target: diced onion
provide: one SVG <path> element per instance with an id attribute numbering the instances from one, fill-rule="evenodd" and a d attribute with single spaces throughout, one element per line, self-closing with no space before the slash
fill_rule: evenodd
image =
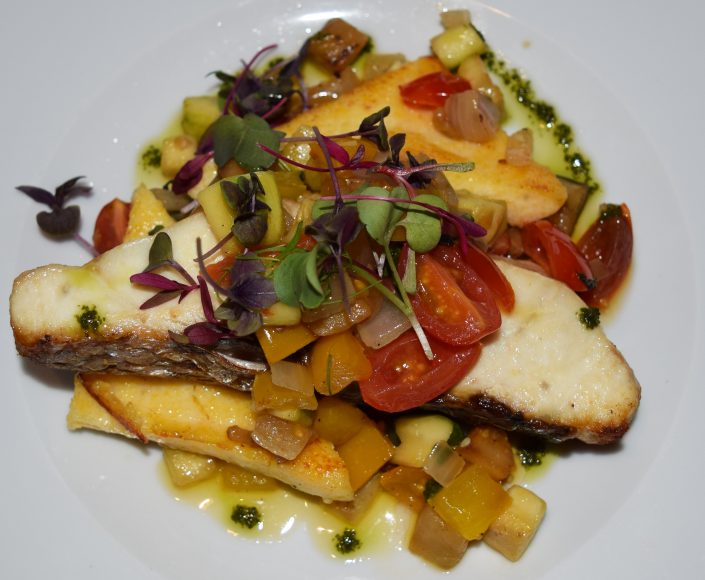
<path id="1" fill-rule="evenodd" d="M 533 159 L 533 134 L 529 129 L 525 128 L 510 135 L 507 142 L 505 157 L 508 164 L 515 166 L 524 166 L 530 164 Z"/>
<path id="2" fill-rule="evenodd" d="M 471 22 L 471 16 L 469 11 L 464 9 L 460 9 L 456 10 L 448 10 L 440 13 L 441 23 L 444 29 L 452 28 L 460 26 L 468 26 Z"/>
<path id="3" fill-rule="evenodd" d="M 313 377 L 310 369 L 304 365 L 287 361 L 280 361 L 271 365 L 271 374 L 272 384 L 299 392 L 309 396 L 313 396 L 314 390 Z"/>
<path id="4" fill-rule="evenodd" d="M 437 443 L 429 454 L 423 467 L 424 471 L 435 480 L 443 486 L 447 485 L 460 474 L 465 465 L 465 461 L 454 450 L 447 442 L 443 441 Z"/>
<path id="5" fill-rule="evenodd" d="M 301 424 L 288 421 L 268 414 L 264 414 L 257 417 L 254 429 L 251 434 L 252 440 L 261 447 L 280 457 L 289 460 L 295 459 L 306 446 L 313 433 L 312 429 Z"/>
<path id="6" fill-rule="evenodd" d="M 471 142 L 481 143 L 491 140 L 498 130 L 501 114 L 497 106 L 488 97 L 477 90 L 473 89 L 449 96 L 442 108 L 437 111 L 434 116 L 434 121 L 439 129 L 449 135 L 464 139 Z"/>
<path id="7" fill-rule="evenodd" d="M 374 315 L 357 326 L 358 333 L 360 338 L 366 346 L 374 349 L 378 349 L 383 347 L 390 343 L 412 327 L 409 318 L 394 305 L 389 300 L 385 299 L 380 308 Z"/>
<path id="8" fill-rule="evenodd" d="M 468 541 L 440 517 L 430 505 L 426 505 L 418 516 L 408 549 L 413 553 L 445 570 L 452 568 L 461 560 L 468 546 Z"/>
<path id="9" fill-rule="evenodd" d="M 402 64 L 407 61 L 402 53 L 381 54 L 375 53 L 370 53 L 365 60 L 363 78 L 366 81 L 381 75 L 388 71 L 397 65 Z"/>

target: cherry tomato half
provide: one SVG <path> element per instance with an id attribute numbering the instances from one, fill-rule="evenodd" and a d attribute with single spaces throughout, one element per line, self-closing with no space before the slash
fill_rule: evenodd
<path id="1" fill-rule="evenodd" d="M 445 71 L 425 75 L 400 86 L 401 97 L 406 106 L 425 109 L 435 109 L 442 106 L 450 95 L 463 92 L 471 89 L 471 85 L 466 79 Z"/>
<path id="2" fill-rule="evenodd" d="M 122 243 L 127 229 L 131 204 L 115 198 L 101 209 L 96 219 L 93 236 L 93 242 L 96 249 L 99 253 L 103 253 L 117 246 Z"/>
<path id="3" fill-rule="evenodd" d="M 525 252 L 532 260 L 538 264 L 553 278 L 563 282 L 576 292 L 584 291 L 589 288 L 583 280 L 592 280 L 593 276 L 590 266 L 568 235 L 563 232 L 546 220 L 540 220 L 526 225 L 522 230 L 522 240 Z"/>
<path id="4" fill-rule="evenodd" d="M 368 349 L 367 355 L 374 371 L 368 379 L 359 382 L 360 390 L 365 402 L 376 409 L 387 412 L 400 412 L 420 406 L 439 396 L 457 384 L 470 370 L 479 356 L 482 347 L 478 343 L 465 347 L 454 347 L 428 337 L 434 356 L 433 360 L 428 360 L 414 331 L 407 331 L 393 342 L 379 350 Z"/>
<path id="5" fill-rule="evenodd" d="M 429 254 L 420 254 L 416 256 L 417 292 L 410 297 L 413 308 L 421 325 L 427 333 L 439 340 L 452 345 L 470 345 L 498 329 L 501 323 L 501 317 L 492 292 L 480 277 L 463 258 L 456 247 L 440 245 Z"/>
<path id="6" fill-rule="evenodd" d="M 492 292 L 498 304 L 507 312 L 511 312 L 514 306 L 515 300 L 515 295 L 512 286 L 492 258 L 473 244 L 469 243 L 467 247 L 467 253 L 464 257 L 466 261 L 488 286 Z"/>
<path id="7" fill-rule="evenodd" d="M 593 272 L 596 283 L 596 287 L 580 294 L 587 304 L 591 306 L 604 308 L 608 303 L 609 299 L 622 283 L 630 266 L 633 248 L 633 234 L 630 213 L 627 205 L 604 204 L 601 208 L 600 216 L 590 227 L 581 238 L 577 245 L 578 248 L 588 261 Z"/>

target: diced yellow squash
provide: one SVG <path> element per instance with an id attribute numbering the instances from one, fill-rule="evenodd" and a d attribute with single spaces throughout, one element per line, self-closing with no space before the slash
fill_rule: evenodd
<path id="1" fill-rule="evenodd" d="M 311 356 L 311 366 L 315 388 L 317 392 L 327 395 L 335 395 L 354 381 L 360 381 L 369 378 L 372 373 L 372 367 L 360 342 L 354 337 L 349 330 L 335 334 L 322 337 L 315 343 Z"/>
<path id="2" fill-rule="evenodd" d="M 467 58 L 473 55 L 483 52 L 485 48 L 485 44 L 482 38 L 476 29 L 471 25 L 460 25 L 448 29 L 431 39 L 431 47 L 434 54 L 436 55 L 446 68 L 451 69 L 459 65 Z"/>
<path id="3" fill-rule="evenodd" d="M 135 191 L 132 198 L 127 228 L 123 242 L 131 241 L 145 236 L 157 226 L 167 227 L 176 222 L 166 210 L 162 202 L 144 185 L 140 185 Z"/>
<path id="4" fill-rule="evenodd" d="M 444 520 L 468 540 L 475 540 L 480 538 L 490 525 L 511 503 L 510 497 L 500 484 L 494 481 L 484 469 L 474 465 L 470 465 L 457 477 L 450 483 L 429 499 L 429 503 Z"/>
<path id="5" fill-rule="evenodd" d="M 336 447 L 338 447 L 353 437 L 362 427 L 366 423 L 370 421 L 360 409 L 342 400 L 335 398 L 322 398 L 319 404 L 314 421 L 313 428 L 320 437 L 329 441 Z"/>
<path id="6" fill-rule="evenodd" d="M 208 479 L 216 474 L 218 470 L 218 466 L 214 458 L 198 454 L 164 447 L 163 450 L 163 459 L 172 482 L 176 487 L 185 487 Z"/>
<path id="7" fill-rule="evenodd" d="M 264 190 L 263 201 L 269 206 L 270 210 L 267 214 L 267 231 L 261 243 L 263 247 L 271 246 L 277 244 L 281 239 L 284 232 L 284 224 L 282 204 L 277 184 L 272 171 L 263 171 L 256 174 Z"/>
<path id="8" fill-rule="evenodd" d="M 297 200 L 300 196 L 308 193 L 308 190 L 302 180 L 299 171 L 277 171 L 272 173 L 276 181 L 280 195 L 283 199 Z"/>
<path id="9" fill-rule="evenodd" d="M 264 326 L 257 331 L 256 335 L 268 362 L 270 364 L 280 361 L 312 342 L 318 338 L 308 328 L 301 324 L 291 326 L 272 327 Z"/>
<path id="10" fill-rule="evenodd" d="M 363 424 L 359 431 L 350 439 L 337 449 L 340 456 L 344 461 L 349 473 L 352 490 L 359 490 L 392 456 L 393 446 L 385 436 L 371 422 Z"/>
<path id="11" fill-rule="evenodd" d="M 511 504 L 490 526 L 483 539 L 488 545 L 512 561 L 516 561 L 521 557 L 533 538 L 545 514 L 546 508 L 546 502 L 529 490 L 515 484 L 507 491 L 512 500 Z"/>
<path id="12" fill-rule="evenodd" d="M 275 385 L 272 381 L 271 374 L 269 372 L 257 374 L 252 387 L 252 398 L 253 406 L 256 411 L 267 409 L 302 409 L 313 410 L 317 408 L 317 401 L 314 394 L 308 395 L 296 390 Z"/>
<path id="13" fill-rule="evenodd" d="M 458 212 L 470 215 L 474 221 L 483 227 L 487 233 L 480 240 L 487 244 L 489 244 L 498 236 L 506 230 L 508 225 L 507 214 L 507 203 L 502 200 L 495 200 L 473 195 L 466 191 L 460 191 L 458 194 Z"/>
<path id="14" fill-rule="evenodd" d="M 200 192 L 197 199 L 206 216 L 209 225 L 217 240 L 221 240 L 229 234 L 233 225 L 236 214 L 235 210 L 227 203 L 221 189 L 221 181 L 218 181 Z M 224 247 L 225 253 L 235 254 L 239 253 L 240 249 L 239 244 L 232 238 Z M 236 181 L 238 177 L 232 178 L 225 178 L 229 181 Z"/>
<path id="15" fill-rule="evenodd" d="M 179 135 L 164 139 L 162 146 L 161 159 L 161 170 L 165 177 L 170 179 L 174 177 L 183 166 L 186 163 L 194 157 L 197 147 L 197 140 L 188 135 Z"/>
<path id="16" fill-rule="evenodd" d="M 186 97 L 183 102 L 181 125 L 183 132 L 199 140 L 208 127 L 219 118 L 222 112 L 216 96 L 196 96 L 194 97 Z"/>

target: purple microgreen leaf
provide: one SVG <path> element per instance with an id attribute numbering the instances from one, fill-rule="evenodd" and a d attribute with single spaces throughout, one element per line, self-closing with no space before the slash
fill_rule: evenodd
<path id="1" fill-rule="evenodd" d="M 189 326 L 184 329 L 184 334 L 188 339 L 190 344 L 201 346 L 210 346 L 215 344 L 222 338 L 226 337 L 229 333 L 217 325 L 212 324 L 208 322 L 200 322 Z"/>
<path id="2" fill-rule="evenodd" d="M 171 188 L 174 193 L 179 194 L 184 194 L 197 185 L 201 180 L 203 176 L 203 168 L 208 161 L 213 157 L 214 153 L 211 151 L 199 154 L 184 164 L 171 182 Z"/>
<path id="3" fill-rule="evenodd" d="M 38 187 L 21 185 L 16 187 L 17 190 L 26 194 L 36 202 L 46 205 L 51 208 L 56 207 L 56 201 L 53 194 L 46 190 Z"/>
<path id="4" fill-rule="evenodd" d="M 246 247 L 250 247 L 258 245 L 262 240 L 266 234 L 267 230 L 267 216 L 260 213 L 251 213 L 237 216 L 231 230 L 234 236 L 240 243 Z"/>
<path id="5" fill-rule="evenodd" d="M 328 137 L 322 136 L 322 139 L 325 144 L 325 146 L 332 159 L 334 159 L 343 165 L 347 165 L 350 161 L 350 157 L 346 149 L 332 139 Z"/>
<path id="6" fill-rule="evenodd" d="M 202 307 L 207 321 L 213 324 L 218 324 L 214 314 L 213 305 L 206 281 L 200 276 L 198 276 L 198 283 Z"/>
<path id="7" fill-rule="evenodd" d="M 177 291 L 164 290 L 157 293 L 140 305 L 140 310 L 146 310 L 158 306 L 167 302 L 183 294 L 183 292 Z"/>
<path id="8" fill-rule="evenodd" d="M 89 185 L 79 183 L 80 180 L 84 178 L 84 176 L 77 176 L 66 181 L 55 189 L 55 197 L 59 207 L 63 207 L 64 203 L 71 197 L 74 197 L 78 195 L 90 195 L 92 192 L 92 187 Z"/>
<path id="9" fill-rule="evenodd" d="M 387 106 L 382 109 L 366 117 L 361 123 L 358 130 L 360 134 L 369 140 L 375 143 L 380 151 L 389 151 L 389 146 L 388 135 L 386 127 L 384 123 L 384 118 L 389 115 L 391 108 Z"/>
<path id="10" fill-rule="evenodd" d="M 42 211 L 37 214 L 36 219 L 38 225 L 42 231 L 49 235 L 57 237 L 70 236 L 74 234 L 78 229 L 80 222 L 80 210 L 78 206 L 71 206 L 64 208 L 59 207 L 50 212 Z"/>
<path id="11" fill-rule="evenodd" d="M 253 312 L 245 309 L 236 321 L 227 321 L 228 329 L 237 336 L 246 336 L 255 332 L 262 326 L 262 315 L 258 312 Z"/>
<path id="12" fill-rule="evenodd" d="M 212 277 L 206 268 L 204 256 L 202 252 L 202 243 L 200 237 L 196 239 L 196 246 L 197 254 L 196 261 L 198 264 L 200 274 L 211 287 L 218 293 L 222 295 L 227 295 L 227 290 L 218 284 Z"/>
<path id="13" fill-rule="evenodd" d="M 175 291 L 180 292 L 190 287 L 177 281 L 168 278 L 160 274 L 156 274 L 152 272 L 141 272 L 143 273 L 133 274 L 130 278 L 131 283 L 158 289 L 160 290 Z"/>

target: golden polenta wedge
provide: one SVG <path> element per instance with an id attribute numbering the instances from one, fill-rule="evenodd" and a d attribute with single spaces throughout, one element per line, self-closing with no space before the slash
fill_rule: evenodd
<path id="1" fill-rule="evenodd" d="M 302 126 L 317 126 L 323 134 L 332 135 L 356 129 L 364 118 L 388 105 L 392 111 L 385 121 L 389 134 L 406 133 L 406 149 L 415 155 L 422 153 L 441 162 L 474 162 L 475 170 L 468 172 L 446 172 L 446 176 L 456 190 L 464 189 L 476 195 L 495 200 L 503 200 L 507 202 L 509 224 L 520 226 L 556 213 L 565 201 L 567 191 L 550 170 L 535 163 L 516 167 L 505 162 L 507 134 L 500 129 L 493 139 L 483 144 L 449 138 L 433 126 L 433 111 L 409 108 L 401 99 L 399 86 L 428 74 L 444 70 L 439 61 L 431 57 L 425 57 L 402 66 L 398 69 L 363 83 L 338 99 L 308 110 L 277 128 L 291 135 Z"/>
<path id="2" fill-rule="evenodd" d="M 133 376 L 85 375 L 76 375 L 74 394 L 67 419 L 68 426 L 71 430 L 86 428 L 130 437 L 164 446 L 214 457 L 279 480 L 300 491 L 326 499 L 346 501 L 352 499 L 353 493 L 347 468 L 331 443 L 319 438 L 313 438 L 297 458 L 290 461 L 284 461 L 252 442 L 247 433 L 254 428 L 255 415 L 252 410 L 249 394 L 223 387 L 177 380 Z M 237 427 L 241 435 L 233 440 L 226 433 L 230 427 Z"/>

